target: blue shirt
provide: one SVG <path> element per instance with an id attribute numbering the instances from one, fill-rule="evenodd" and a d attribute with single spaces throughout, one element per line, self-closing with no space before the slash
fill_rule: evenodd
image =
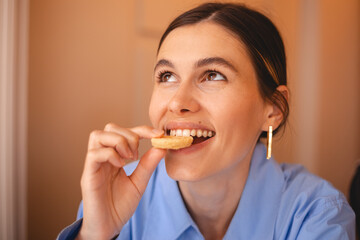
<path id="1" fill-rule="evenodd" d="M 299 165 L 279 164 L 272 159 L 266 160 L 266 150 L 264 144 L 258 143 L 254 151 L 248 178 L 236 211 L 223 239 L 277 239 L 355 239 L 355 215 L 342 193 L 337 190 L 325 180 L 311 174 Z M 197 226 L 187 211 L 176 182 L 167 175 L 163 159 L 154 172 L 149 182 L 146 190 L 134 214 L 124 227 L 116 239 L 120 240 L 127 239 L 156 239 L 160 240 L 185 239 L 204 239 Z M 73 239 L 79 231 L 82 221 L 82 203 L 77 216 L 78 220 L 60 233 L 58 239 Z M 137 162 L 125 166 L 128 175 L 135 169 Z"/>

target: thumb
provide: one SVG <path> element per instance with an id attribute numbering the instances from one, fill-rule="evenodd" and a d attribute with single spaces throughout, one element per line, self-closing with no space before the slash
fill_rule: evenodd
<path id="1" fill-rule="evenodd" d="M 166 154 L 166 150 L 162 149 L 152 148 L 146 152 L 140 160 L 137 167 L 136 168 L 133 173 L 129 176 L 131 180 L 137 188 L 139 190 L 140 194 L 143 194 L 146 188 L 148 182 L 150 178 L 156 167 L 160 161 L 165 155 Z"/>

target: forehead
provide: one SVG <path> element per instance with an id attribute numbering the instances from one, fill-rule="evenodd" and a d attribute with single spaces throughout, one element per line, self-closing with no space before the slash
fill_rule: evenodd
<path id="1" fill-rule="evenodd" d="M 183 26 L 175 29 L 166 37 L 158 53 L 157 59 L 168 59 L 170 58 L 174 60 L 187 61 L 195 60 L 199 58 L 205 58 L 211 56 L 222 57 L 234 63 L 250 62 L 246 47 L 239 38 L 227 29 L 220 25 L 209 21 L 206 21 L 195 24 Z"/>

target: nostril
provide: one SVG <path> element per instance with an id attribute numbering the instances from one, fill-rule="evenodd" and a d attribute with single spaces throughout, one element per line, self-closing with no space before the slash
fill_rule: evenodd
<path id="1" fill-rule="evenodd" d="M 180 112 L 182 113 L 190 111 L 189 109 L 181 109 Z"/>

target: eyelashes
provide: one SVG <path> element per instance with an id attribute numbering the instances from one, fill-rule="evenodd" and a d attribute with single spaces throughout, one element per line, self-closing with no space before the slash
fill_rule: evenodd
<path id="1" fill-rule="evenodd" d="M 204 75 L 203 79 L 205 80 L 203 81 L 226 81 L 227 79 L 224 74 L 223 74 L 216 70 L 207 70 Z"/>
<path id="2" fill-rule="evenodd" d="M 161 82 L 160 83 L 164 82 L 168 82 L 169 78 L 171 77 L 175 78 L 174 74 L 173 73 L 169 71 L 163 70 L 164 71 L 160 71 L 156 74 L 156 78 L 157 82 Z"/>
<path id="3" fill-rule="evenodd" d="M 227 80 L 226 76 L 219 71 L 215 69 L 208 69 L 201 74 L 200 80 L 201 82 L 220 81 L 227 81 Z M 157 82 L 161 83 L 176 82 L 176 76 L 173 72 L 165 70 L 161 71 L 160 71 L 156 74 L 156 78 Z"/>

